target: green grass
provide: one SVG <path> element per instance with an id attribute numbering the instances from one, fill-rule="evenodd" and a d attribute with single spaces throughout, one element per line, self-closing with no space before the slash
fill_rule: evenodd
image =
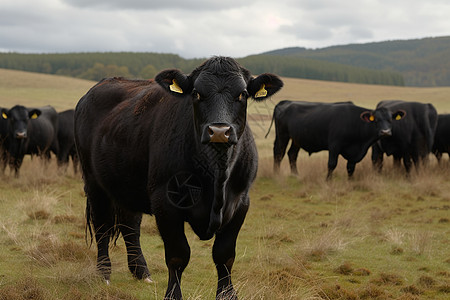
<path id="1" fill-rule="evenodd" d="M 430 165 L 419 173 L 413 172 L 410 178 L 405 178 L 403 170 L 394 170 L 389 158 L 381 174 L 374 173 L 367 158 L 357 165 L 353 181 L 346 180 L 345 162 L 341 159 L 331 182 L 325 182 L 327 156 L 325 152 L 309 156 L 301 152 L 298 162 L 299 177 L 290 177 L 287 162 L 283 160 L 281 176 L 273 176 L 271 150 L 274 136 L 264 139 L 262 133 L 268 128 L 270 116 L 251 121 L 256 134 L 260 160 L 259 175 L 251 190 L 251 207 L 238 239 L 236 260 L 233 270 L 233 279 L 241 299 L 448 299 L 450 287 L 450 180 L 450 163 L 446 161 L 440 166 L 430 157 Z M 95 246 L 86 241 L 84 216 L 85 200 L 81 176 L 73 174 L 70 167 L 68 174 L 59 174 L 54 160 L 46 169 L 38 159 L 25 159 L 19 179 L 7 174 L 0 176 L 0 299 L 163 299 L 167 281 L 163 244 L 157 233 L 154 218 L 145 215 L 142 228 L 142 247 L 155 283 L 147 284 L 133 279 L 127 268 L 125 247 L 121 238 L 112 250 L 111 255 L 113 265 L 112 284 L 107 287 L 97 275 L 95 268 Z M 216 274 L 211 255 L 212 241 L 200 241 L 187 225 L 186 229 L 191 248 L 191 260 L 183 276 L 182 288 L 185 299 L 213 299 L 215 294 Z M 53 104 L 40 102 L 34 95 L 47 95 L 50 100 L 56 82 L 65 82 L 59 94 L 73 95 L 59 97 L 58 108 L 67 109 L 66 103 L 75 104 L 81 96 L 93 83 L 76 81 L 71 85 L 72 79 L 19 72 L 17 80 L 27 75 L 32 82 L 39 82 L 38 92 L 13 80 L 6 85 L 0 80 L 0 90 L 23 95 L 23 100 L 32 105 Z M 256 109 L 256 103 L 250 106 L 252 114 L 264 115 L 275 103 L 299 88 L 307 93 L 316 93 L 337 101 L 336 90 L 349 95 L 380 95 L 381 99 L 391 98 L 392 87 L 353 85 L 288 79 L 283 94 Z M 445 107 L 443 100 L 448 94 L 448 88 L 417 89 L 417 93 L 425 92 L 433 96 L 428 101 Z M 407 95 L 414 95 L 414 89 L 400 88 Z M 14 102 L 2 102 L 1 106 L 11 106 Z M 374 107 L 376 102 L 366 102 Z M 0 69 L 0 78 L 5 75 Z"/>

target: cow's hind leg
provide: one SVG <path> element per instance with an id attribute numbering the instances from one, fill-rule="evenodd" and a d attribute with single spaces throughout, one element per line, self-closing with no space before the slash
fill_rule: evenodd
<path id="1" fill-rule="evenodd" d="M 297 160 L 300 147 L 294 143 L 294 141 L 293 140 L 290 148 L 288 152 L 289 161 L 290 163 L 291 173 L 295 175 L 299 174 L 298 173 L 297 166 Z"/>
<path id="2" fill-rule="evenodd" d="M 190 248 L 186 237 L 184 233 L 184 221 L 181 215 L 171 215 L 168 213 L 163 216 L 156 214 L 155 216 L 159 231 L 164 243 L 166 265 L 167 265 L 169 273 L 168 285 L 165 297 L 164 299 L 182 299 L 181 286 L 181 278 L 184 270 L 188 264 L 190 257 Z"/>
<path id="3" fill-rule="evenodd" d="M 289 135 L 280 133 L 280 134 L 277 133 L 274 143 L 273 151 L 274 159 L 274 173 L 278 173 L 279 171 L 281 162 L 285 154 L 287 146 L 290 140 Z"/>
<path id="4" fill-rule="evenodd" d="M 114 210 L 112 204 L 104 192 L 94 184 L 89 185 L 91 186 L 85 186 L 85 191 L 87 196 L 86 217 L 88 226 L 93 225 L 95 239 L 97 243 L 97 267 L 100 273 L 108 284 L 110 280 L 111 270 L 111 262 L 109 256 L 109 243 L 114 234 Z"/>
<path id="5" fill-rule="evenodd" d="M 131 273 L 138 279 L 144 279 L 149 282 L 151 282 L 150 275 L 146 262 L 141 249 L 140 240 L 140 228 L 142 217 L 142 213 L 133 213 L 125 210 L 121 210 L 119 214 L 119 228 L 121 232 L 124 239 L 127 250 L 128 267 Z"/>
<path id="6" fill-rule="evenodd" d="M 248 205 L 241 205 L 237 211 L 231 222 L 226 225 L 221 231 L 217 233 L 213 247 L 213 258 L 218 274 L 218 284 L 216 296 L 216 299 L 237 299 L 237 294 L 233 287 L 231 279 L 231 271 L 235 258 L 235 252 L 237 236 L 244 221 L 248 209 Z M 248 203 L 248 199 L 242 202 L 244 203 Z"/>
<path id="7" fill-rule="evenodd" d="M 329 150 L 328 167 L 328 171 L 326 179 L 329 180 L 331 180 L 333 171 L 334 171 L 337 166 L 338 162 L 338 158 L 339 154 L 337 151 Z"/>

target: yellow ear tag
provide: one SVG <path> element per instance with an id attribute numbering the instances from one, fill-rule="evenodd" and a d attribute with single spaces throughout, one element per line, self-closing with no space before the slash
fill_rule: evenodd
<path id="1" fill-rule="evenodd" d="M 38 116 L 35 112 L 31 117 L 31 119 L 37 119 L 38 117 Z"/>
<path id="2" fill-rule="evenodd" d="M 176 81 L 177 80 L 173 79 L 172 83 L 173 84 L 169 86 L 169 87 L 172 92 L 174 92 L 178 93 L 183 94 L 183 91 Z"/>
<path id="3" fill-rule="evenodd" d="M 399 120 L 403 118 L 402 117 L 401 115 L 397 115 L 395 119 L 395 120 Z"/>
<path id="4" fill-rule="evenodd" d="M 375 119 L 375 118 L 372 114 L 369 118 L 369 119 L 372 123 Z"/>
<path id="5" fill-rule="evenodd" d="M 6 113 L 3 112 L 2 115 L 3 118 L 6 119 L 9 117 L 7 116 Z"/>
<path id="6" fill-rule="evenodd" d="M 255 94 L 255 98 L 258 98 L 267 96 L 268 93 L 266 89 L 265 88 L 265 84 L 262 84 L 262 85 L 259 91 Z"/>

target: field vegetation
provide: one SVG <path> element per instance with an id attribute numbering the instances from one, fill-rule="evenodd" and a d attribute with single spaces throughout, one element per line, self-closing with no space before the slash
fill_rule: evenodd
<path id="1" fill-rule="evenodd" d="M 430 156 L 429 164 L 406 178 L 403 170 L 395 170 L 389 158 L 381 174 L 374 172 L 367 156 L 357 167 L 352 181 L 347 179 L 344 161 L 342 157 L 331 182 L 325 181 L 327 152 L 307 155 L 301 150 L 298 161 L 299 177 L 290 176 L 287 162 L 283 161 L 281 175 L 273 176 L 272 168 L 273 127 L 268 138 L 264 138 L 269 126 L 274 105 L 280 100 L 289 99 L 316 101 L 351 101 L 371 109 L 382 99 L 399 99 L 434 103 L 439 113 L 450 112 L 450 88 L 418 88 L 362 85 L 285 78 L 285 89 L 265 103 L 249 103 L 249 118 L 258 146 L 260 165 L 257 179 L 251 190 L 251 207 L 238 239 L 236 260 L 233 271 L 234 282 L 240 299 L 449 299 L 450 292 L 450 164 L 446 155 L 440 165 Z M 127 268 L 125 246 L 120 238 L 110 252 L 113 266 L 111 285 L 107 286 L 97 275 L 95 264 L 95 246 L 85 234 L 85 200 L 81 176 L 69 168 L 65 173 L 57 168 L 55 160 L 46 166 L 38 159 L 27 158 L 22 167 L 20 178 L 15 178 L 6 171 L 0 178 L 0 300 L 39 299 L 163 299 L 167 281 L 163 244 L 158 234 L 153 216 L 144 216 L 141 243 L 155 283 L 149 284 L 133 279 Z M 14 71 L 0 70 L 0 107 L 10 107 L 15 104 L 30 106 L 54 105 L 58 111 L 74 107 L 78 100 L 95 82 Z M 212 241 L 200 241 L 186 225 L 188 239 L 191 246 L 191 260 L 183 276 L 182 287 L 185 299 L 214 299 L 217 278 L 211 255 Z"/>

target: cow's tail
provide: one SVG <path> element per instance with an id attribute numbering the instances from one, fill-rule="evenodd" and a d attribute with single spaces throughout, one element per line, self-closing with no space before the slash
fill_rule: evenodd
<path id="1" fill-rule="evenodd" d="M 272 126 L 274 122 L 275 116 L 277 110 L 277 106 L 275 106 L 272 118 L 268 131 L 265 136 L 265 138 L 267 138 L 270 132 Z"/>
<path id="2" fill-rule="evenodd" d="M 94 218 L 90 201 L 89 197 L 88 195 L 86 203 L 86 212 L 85 210 L 86 218 L 85 234 L 86 242 L 91 246 L 95 236 L 95 228 L 93 224 L 93 218 Z M 119 218 L 120 212 L 118 208 L 113 208 L 114 212 L 112 216 L 113 220 L 112 221 L 113 225 L 108 232 L 109 238 L 114 241 L 114 245 L 118 238 L 120 233 L 119 226 Z"/>

